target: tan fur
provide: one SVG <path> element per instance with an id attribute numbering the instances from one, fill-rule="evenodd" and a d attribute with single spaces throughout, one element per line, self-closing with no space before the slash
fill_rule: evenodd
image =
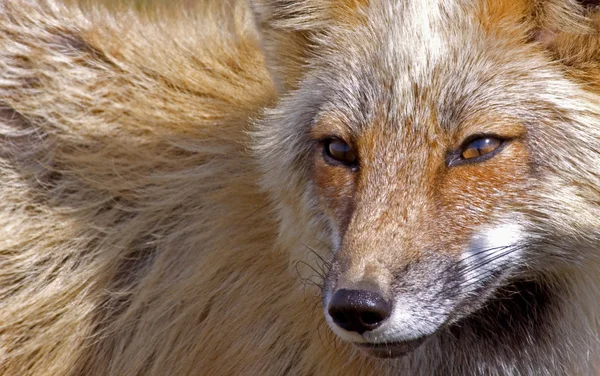
<path id="1" fill-rule="evenodd" d="M 460 144 L 460 138 L 436 138 L 439 113 L 430 111 L 425 134 L 408 135 L 428 159 L 429 165 L 401 161 L 391 141 L 398 132 L 390 131 L 381 107 L 356 112 L 374 114 L 369 130 L 359 140 L 362 153 L 373 162 L 360 178 L 324 164 L 318 148 L 298 147 L 307 96 L 330 82 L 318 82 L 315 75 L 339 67 L 350 70 L 381 41 L 364 39 L 391 25 L 387 19 L 369 19 L 368 8 L 382 6 L 383 1 L 305 0 L 261 0 L 213 0 L 146 6 L 136 10 L 117 2 L 110 10 L 97 3 L 47 0 L 0 0 L 0 375 L 288 375 L 485 374 L 592 374 L 600 354 L 598 303 L 600 296 L 600 175 L 600 47 L 598 14 L 570 0 L 478 1 L 464 13 L 495 43 L 499 57 L 509 53 L 540 69 L 540 78 L 553 90 L 537 106 L 544 125 L 535 141 L 546 148 L 548 160 L 556 149 L 565 158 L 544 169 L 542 183 L 531 194 L 530 145 L 521 140 L 492 169 L 474 165 L 447 175 L 439 170 L 445 146 Z M 497 208 L 516 198 L 527 198 L 528 223 L 561 239 L 568 266 L 532 261 L 531 267 L 558 284 L 569 281 L 559 303 L 562 315 L 548 325 L 565 335 L 526 349 L 521 360 L 504 357 L 503 349 L 474 349 L 474 354 L 454 353 L 443 335 L 405 358 L 387 361 L 369 357 L 334 335 L 326 325 L 319 291 L 335 250 L 348 271 L 338 282 L 351 284 L 361 276 L 377 285 L 393 280 L 389 267 L 419 262 L 436 235 L 443 237 L 447 254 L 456 255 L 476 223 L 486 223 Z M 464 129 L 477 129 L 483 123 L 520 135 L 523 131 L 520 120 L 492 111 L 474 114 L 464 122 Z M 333 108 L 313 128 L 312 138 L 347 129 L 348 114 Z M 369 250 L 388 245 L 400 228 L 414 245 L 403 254 L 376 255 Z M 428 185 L 410 184 L 422 176 L 441 190 L 436 206 L 446 217 L 429 216 Z M 371 216 L 381 208 L 381 195 L 388 195 L 400 212 Z M 477 213 L 460 210 L 457 204 L 475 190 Z M 415 98 L 425 104 L 434 102 L 435 88 Z M 371 67 L 386 79 L 393 74 L 382 64 Z M 534 201 L 545 195 L 552 198 L 553 207 Z M 564 102 L 560 101 L 554 88 L 566 88 Z M 399 226 L 396 217 L 420 219 Z M 335 233 L 349 235 L 336 245 Z M 512 78 L 519 86 L 517 67 Z"/>

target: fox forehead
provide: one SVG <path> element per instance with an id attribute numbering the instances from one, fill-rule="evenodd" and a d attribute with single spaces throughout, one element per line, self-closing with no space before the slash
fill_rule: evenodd
<path id="1" fill-rule="evenodd" d="M 337 117 L 355 134 L 359 134 L 362 126 L 368 126 L 384 116 L 396 124 L 401 120 L 432 119 L 444 129 L 450 130 L 464 122 L 464 116 L 473 116 L 486 110 L 509 108 L 517 117 L 519 109 L 514 105 L 530 103 L 536 93 L 544 92 L 541 81 L 546 63 L 535 46 L 525 43 L 531 31 L 518 23 L 525 6 L 508 9 L 500 5 L 507 2 L 489 2 L 428 0 L 424 1 L 371 1 L 365 11 L 364 23 L 347 28 L 341 27 L 322 37 L 320 43 L 324 46 L 318 54 L 315 72 L 324 94 L 323 112 Z M 505 27 L 512 22 L 514 27 Z"/>

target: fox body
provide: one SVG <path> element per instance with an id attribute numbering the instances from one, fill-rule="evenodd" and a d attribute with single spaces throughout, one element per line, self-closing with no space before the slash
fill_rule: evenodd
<path id="1" fill-rule="evenodd" d="M 0 369 L 2 375 L 335 375 L 596 374 L 600 368 L 600 22 L 594 3 L 569 0 L 322 0 L 205 0 L 169 8 L 159 4 L 134 9 L 114 3 L 111 12 L 99 4 L 49 1 L 4 1 L 0 1 Z"/>

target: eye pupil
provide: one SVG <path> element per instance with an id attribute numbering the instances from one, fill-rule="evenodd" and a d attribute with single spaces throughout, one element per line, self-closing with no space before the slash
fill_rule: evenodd
<path id="1" fill-rule="evenodd" d="M 356 163 L 356 154 L 353 148 L 345 142 L 341 140 L 337 139 L 333 139 L 326 142 L 325 146 L 326 154 L 331 158 L 338 162 L 345 163 L 343 164 L 351 165 Z"/>

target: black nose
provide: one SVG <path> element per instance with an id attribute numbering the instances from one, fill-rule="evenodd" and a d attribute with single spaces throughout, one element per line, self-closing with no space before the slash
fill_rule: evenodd
<path id="1" fill-rule="evenodd" d="M 353 331 L 361 334 L 379 327 L 391 314 L 392 305 L 379 294 L 371 291 L 341 289 L 335 292 L 329 305 L 328 311 L 334 322 L 339 326 L 348 331 Z"/>

